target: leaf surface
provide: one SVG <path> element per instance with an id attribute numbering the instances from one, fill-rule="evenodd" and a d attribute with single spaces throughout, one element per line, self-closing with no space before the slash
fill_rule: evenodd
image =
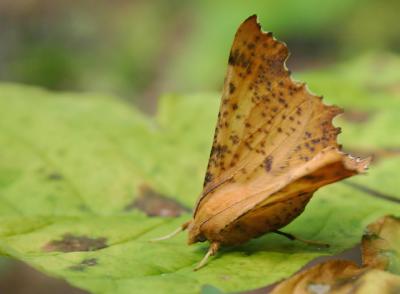
<path id="1" fill-rule="evenodd" d="M 207 250 L 207 244 L 187 246 L 185 233 L 165 242 L 152 244 L 147 241 L 173 230 L 191 217 L 187 212 L 176 218 L 148 216 L 138 208 L 129 208 L 141 196 L 140 187 L 146 185 L 158 193 L 179 202 L 182 206 L 192 208 L 200 191 L 208 157 L 219 104 L 218 94 L 174 95 L 162 97 L 156 118 L 150 118 L 112 97 L 90 94 L 58 94 L 31 87 L 3 83 L 0 87 L 0 216 L 0 249 L 3 254 L 19 259 L 48 274 L 63 278 L 72 284 L 95 293 L 131 293 L 132 289 L 146 294 L 155 290 L 161 293 L 199 293 L 204 285 L 211 285 L 225 291 L 237 291 L 260 287 L 289 276 L 315 257 L 337 253 L 353 246 L 358 242 L 366 225 L 383 214 L 400 214 L 399 204 L 344 183 L 338 183 L 318 191 L 304 213 L 284 230 L 305 238 L 330 243 L 332 248 L 320 250 L 273 235 L 267 235 L 241 246 L 223 249 L 205 268 L 197 272 L 191 271 Z M 399 137 L 394 135 L 398 125 L 400 105 L 397 92 L 382 90 L 370 92 L 362 81 L 342 84 L 343 80 L 336 68 L 320 74 L 304 74 L 303 80 L 310 81 L 313 92 L 324 93 L 327 101 L 357 109 L 376 112 L 368 120 L 359 123 L 337 118 L 337 124 L 343 127 L 343 134 L 339 138 L 346 148 L 372 151 L 399 148 Z M 400 158 L 395 155 L 379 159 L 371 168 L 368 174 L 349 180 L 373 191 L 399 198 L 396 186 L 400 179 L 397 170 Z M 347 70 L 358 64 L 347 64 Z M 345 103 L 345 92 L 351 101 Z M 324 90 L 328 80 L 331 86 Z"/>

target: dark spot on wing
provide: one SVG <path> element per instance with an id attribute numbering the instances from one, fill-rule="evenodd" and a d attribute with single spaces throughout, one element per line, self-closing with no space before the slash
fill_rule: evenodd
<path id="1" fill-rule="evenodd" d="M 67 252 L 88 251 L 93 251 L 108 247 L 106 242 L 108 238 L 102 237 L 94 238 L 83 235 L 76 235 L 69 233 L 63 235 L 61 239 L 57 240 L 53 240 L 49 242 L 43 246 L 43 250 L 49 252 Z"/>
<path id="2" fill-rule="evenodd" d="M 233 145 L 237 145 L 240 141 L 239 137 L 236 135 L 230 135 L 229 139 L 230 139 Z"/>
<path id="3" fill-rule="evenodd" d="M 190 211 L 189 209 L 181 204 L 177 201 L 168 197 L 165 195 L 153 190 L 152 188 L 146 185 L 142 185 L 139 189 L 139 196 L 130 204 L 125 207 L 125 210 L 128 211 L 133 209 L 137 209 L 143 212 L 147 215 L 151 217 L 156 216 L 171 217 L 175 217 L 179 216 L 184 213 Z"/>
<path id="4" fill-rule="evenodd" d="M 229 56 L 228 63 L 233 66 L 236 64 L 236 60 L 237 56 L 234 54 L 235 53 L 231 51 Z"/>
<path id="5" fill-rule="evenodd" d="M 251 50 L 255 48 L 255 44 L 253 43 L 249 43 L 247 46 L 248 49 Z"/>
<path id="6" fill-rule="evenodd" d="M 272 156 L 267 156 L 265 160 L 264 161 L 264 167 L 267 172 L 270 172 L 272 166 L 273 158 Z"/>
<path id="7" fill-rule="evenodd" d="M 220 158 L 224 156 L 224 154 L 228 151 L 228 147 L 226 145 L 222 145 L 218 144 L 217 145 L 212 147 L 211 154 L 211 156 L 215 156 L 216 158 Z"/>
<path id="8" fill-rule="evenodd" d="M 229 93 L 232 94 L 234 93 L 236 89 L 235 85 L 231 82 L 229 84 Z"/>
<path id="9" fill-rule="evenodd" d="M 203 186 L 205 186 L 210 182 L 213 180 L 213 174 L 211 172 L 207 171 L 205 177 Z"/>

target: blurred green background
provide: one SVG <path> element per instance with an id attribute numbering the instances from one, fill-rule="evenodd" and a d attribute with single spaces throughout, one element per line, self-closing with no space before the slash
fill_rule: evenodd
<path id="1" fill-rule="evenodd" d="M 379 52 L 386 51 L 398 52 L 400 48 L 400 29 L 398 24 L 399 0 L 335 0 L 322 2 L 317 0 L 285 1 L 260 0 L 254 1 L 164 1 L 160 0 L 146 1 L 107 1 L 1 0 L 0 5 L 0 79 L 37 85 L 56 90 L 108 92 L 138 104 L 149 110 L 154 109 L 158 94 L 168 92 L 193 92 L 219 90 L 223 81 L 227 57 L 234 33 L 241 22 L 251 14 L 257 14 L 264 30 L 271 31 L 281 40 L 287 43 L 292 53 L 288 66 L 295 72 L 299 70 L 325 66 L 350 59 L 371 51 Z"/>
<path id="2" fill-rule="evenodd" d="M 342 0 L 320 1 L 315 0 L 285 1 L 262 0 L 252 1 L 182 1 L 174 0 L 132 1 L 116 0 L 112 1 L 96 0 L 81 1 L 51 0 L 0 0 L 0 80 L 37 85 L 57 91 L 92 91 L 113 94 L 138 106 L 148 112 L 154 112 L 159 94 L 170 92 L 186 92 L 219 91 L 222 86 L 228 53 L 235 32 L 240 23 L 250 15 L 257 14 L 264 30 L 273 32 L 277 38 L 287 43 L 292 54 L 287 66 L 295 72 L 325 68 L 372 52 L 376 54 L 400 53 L 400 27 L 398 23 L 400 0 Z M 35 275 L 21 266 L 5 261 L 0 264 L 0 288 L 8 293 L 27 293 L 27 288 L 18 287 L 18 275 L 29 276 Z M 53 293 L 76 293 L 62 282 L 57 290 L 47 287 Z M 42 288 L 38 293 L 51 293 Z"/>

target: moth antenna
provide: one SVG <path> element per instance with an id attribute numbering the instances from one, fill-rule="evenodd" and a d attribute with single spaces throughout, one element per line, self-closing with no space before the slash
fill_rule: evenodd
<path id="1" fill-rule="evenodd" d="M 316 241 L 303 239 L 292 234 L 277 230 L 272 232 L 286 237 L 291 240 L 296 240 L 300 242 L 302 242 L 309 245 L 318 246 L 327 248 L 331 246 L 330 245 L 326 243 Z"/>
<path id="2" fill-rule="evenodd" d="M 196 267 L 195 266 L 194 271 L 196 271 L 203 267 L 207 262 L 209 257 L 215 255 L 217 252 L 220 246 L 220 243 L 216 242 L 212 242 L 207 253 L 206 254 Z"/>
<path id="3" fill-rule="evenodd" d="M 164 236 L 149 240 L 151 241 L 149 242 L 156 242 L 166 240 L 171 238 L 183 231 L 186 230 L 189 225 L 191 221 L 189 221 L 183 224 L 175 230 L 172 232 Z"/>

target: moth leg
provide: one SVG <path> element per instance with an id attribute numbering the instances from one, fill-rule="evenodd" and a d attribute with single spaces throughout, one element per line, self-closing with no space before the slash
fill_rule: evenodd
<path id="1" fill-rule="evenodd" d="M 206 264 L 209 257 L 215 255 L 217 252 L 220 246 L 220 243 L 216 242 L 212 242 L 207 253 L 206 254 L 200 262 L 194 269 L 194 271 L 196 271 L 203 267 Z"/>
<path id="2" fill-rule="evenodd" d="M 189 225 L 191 221 L 188 221 L 183 224 L 175 230 L 172 232 L 164 236 L 160 237 L 150 240 L 150 242 L 156 242 L 166 240 L 171 238 L 183 231 L 186 230 Z"/>
<path id="3" fill-rule="evenodd" d="M 323 247 L 327 248 L 331 246 L 330 245 L 326 243 L 310 240 L 303 239 L 292 234 L 277 230 L 272 232 L 286 237 L 291 240 L 296 240 L 304 243 L 310 245 Z"/>

